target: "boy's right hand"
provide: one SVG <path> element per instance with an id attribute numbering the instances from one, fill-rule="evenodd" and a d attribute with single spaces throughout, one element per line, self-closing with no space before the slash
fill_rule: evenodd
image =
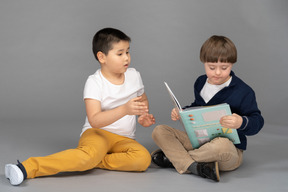
<path id="1" fill-rule="evenodd" d="M 174 121 L 176 121 L 180 119 L 178 110 L 175 108 L 173 108 L 171 112 L 171 119 Z"/>
<path id="2" fill-rule="evenodd" d="M 142 97 L 140 96 L 135 98 L 134 98 L 130 100 L 125 104 L 124 105 L 127 115 L 142 115 L 149 112 L 148 107 L 144 102 L 141 102 Z"/>

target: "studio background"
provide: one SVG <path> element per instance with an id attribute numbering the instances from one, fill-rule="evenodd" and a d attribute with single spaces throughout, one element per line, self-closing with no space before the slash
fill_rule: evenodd
<path id="1" fill-rule="evenodd" d="M 159 1 L 115 1 L 111 0 L 99 1 L 54 0 L 50 1 L 15 1 L 1 0 L 0 15 L 1 30 L 0 37 L 0 52 L 1 62 L 0 79 L 1 101 L 0 121 L 9 121 L 76 120 L 84 123 L 85 110 L 82 94 L 87 75 L 93 74 L 99 67 L 91 51 L 91 42 L 94 34 L 100 29 L 106 27 L 114 27 L 123 31 L 132 38 L 131 49 L 132 60 L 131 65 L 141 72 L 147 94 L 151 104 L 150 109 L 160 124 L 169 121 L 170 110 L 172 106 L 162 81 L 167 81 L 183 106 L 189 104 L 194 100 L 193 89 L 193 83 L 198 76 L 204 73 L 204 68 L 199 59 L 199 52 L 204 41 L 214 34 L 227 36 L 235 43 L 238 50 L 238 61 L 232 70 L 255 90 L 258 103 L 267 123 L 288 125 L 287 121 L 288 91 L 287 87 L 288 77 L 287 53 L 288 47 L 288 2 L 284 0 L 246 1 L 206 1 L 163 0 Z"/>
<path id="2" fill-rule="evenodd" d="M 287 63 L 288 57 L 288 1 L 284 0 L 150 0 L 143 1 L 127 0 L 51 0 L 47 1 L 43 0 L 1 0 L 0 11 L 0 121 L 2 146 L 1 151 L 3 164 L 20 157 L 22 161 L 33 155 L 44 155 L 76 146 L 85 118 L 85 107 L 83 99 L 83 90 L 87 77 L 95 72 L 100 66 L 95 59 L 92 53 L 92 38 L 97 31 L 105 27 L 113 27 L 121 30 L 131 37 L 131 66 L 140 71 L 145 88 L 150 104 L 150 112 L 156 117 L 156 124 L 169 124 L 181 129 L 181 124 L 170 121 L 170 112 L 173 106 L 163 82 L 167 82 L 182 105 L 188 105 L 194 100 L 193 85 L 197 77 L 205 73 L 204 67 L 199 58 L 200 49 L 205 40 L 214 35 L 224 35 L 231 39 L 236 45 L 238 52 L 238 60 L 232 69 L 238 76 L 253 88 L 256 94 L 258 105 L 265 119 L 265 125 L 262 131 L 269 133 L 280 132 L 287 128 L 288 87 Z M 157 148 L 150 136 L 154 126 L 147 128 L 137 125 L 137 139 L 151 151 Z M 21 138 L 24 148 L 13 143 L 13 138 Z M 37 154 L 27 153 L 27 148 L 36 151 L 39 147 Z"/>

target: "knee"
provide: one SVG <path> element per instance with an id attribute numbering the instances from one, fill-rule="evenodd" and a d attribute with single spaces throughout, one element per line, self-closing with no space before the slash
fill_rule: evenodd
<path id="1" fill-rule="evenodd" d="M 147 149 L 139 151 L 138 151 L 137 155 L 134 160 L 132 164 L 133 164 L 132 166 L 134 171 L 141 171 L 139 172 L 145 171 L 147 170 L 151 163 L 151 156 Z"/>
<path id="2" fill-rule="evenodd" d="M 152 136 L 153 140 L 157 140 L 158 137 L 166 133 L 167 133 L 167 132 L 169 128 L 167 125 L 160 125 L 156 126 L 152 132 Z"/>
<path id="3" fill-rule="evenodd" d="M 214 150 L 218 152 L 219 156 L 221 161 L 229 161 L 232 157 L 234 153 L 237 153 L 236 147 L 234 145 L 228 138 L 224 138 L 218 137 L 220 138 L 217 138 L 212 141 L 214 144 Z"/>
<path id="4" fill-rule="evenodd" d="M 227 138 L 222 137 L 218 137 L 214 139 L 211 142 L 215 148 L 216 150 L 221 151 L 221 150 L 226 151 L 230 149 L 232 145 L 234 148 L 234 144 Z"/>
<path id="5" fill-rule="evenodd" d="M 88 165 L 91 165 L 91 167 L 95 167 L 101 160 L 101 158 L 97 158 L 97 154 L 99 155 L 95 150 L 94 148 L 86 146 L 76 148 L 79 150 L 76 157 L 82 165 L 84 167 Z"/>

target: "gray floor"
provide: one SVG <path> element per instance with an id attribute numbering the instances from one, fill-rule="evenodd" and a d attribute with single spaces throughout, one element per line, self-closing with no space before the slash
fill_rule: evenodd
<path id="1" fill-rule="evenodd" d="M 6 163 L 15 163 L 18 158 L 21 162 L 31 156 L 42 156 L 57 152 L 69 148 L 74 148 L 77 144 L 82 123 L 70 121 L 70 123 L 64 122 L 34 122 L 14 123 L 8 122 L 1 122 L 0 147 L 1 160 L 0 187 L 1 192 L 27 191 L 31 192 L 66 191 L 72 192 L 87 191 L 123 191 L 127 192 L 134 191 L 165 191 L 169 192 L 182 191 L 231 191 L 235 192 L 240 191 L 276 191 L 274 192 L 288 191 L 288 155 L 287 150 L 288 144 L 288 128 L 283 126 L 266 125 L 260 133 L 256 136 L 249 137 L 249 150 L 244 153 L 244 163 L 240 168 L 232 172 L 221 173 L 221 181 L 218 183 L 192 175 L 181 175 L 172 169 L 161 169 L 153 165 L 144 173 L 117 172 L 97 169 L 81 173 L 65 173 L 55 176 L 27 180 L 20 186 L 11 186 L 4 174 L 4 167 Z M 153 128 L 146 128 L 138 127 L 137 133 L 138 141 L 152 151 L 157 148 L 150 136 Z"/>

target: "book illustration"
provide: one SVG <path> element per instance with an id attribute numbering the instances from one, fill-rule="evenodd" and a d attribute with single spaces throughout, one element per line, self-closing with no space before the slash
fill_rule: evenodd
<path id="1" fill-rule="evenodd" d="M 240 142 L 238 134 L 236 129 L 231 129 L 222 127 L 219 121 L 223 116 L 227 115 L 231 115 L 231 111 L 229 105 L 225 103 L 217 105 L 211 106 L 207 106 L 193 107 L 183 110 L 180 104 L 166 82 L 164 82 L 171 98 L 174 104 L 175 108 L 177 108 L 179 112 L 180 119 L 187 133 L 191 143 L 194 149 L 198 148 L 205 143 L 208 142 L 217 137 L 224 137 L 228 138 L 235 144 L 239 144 Z"/>

